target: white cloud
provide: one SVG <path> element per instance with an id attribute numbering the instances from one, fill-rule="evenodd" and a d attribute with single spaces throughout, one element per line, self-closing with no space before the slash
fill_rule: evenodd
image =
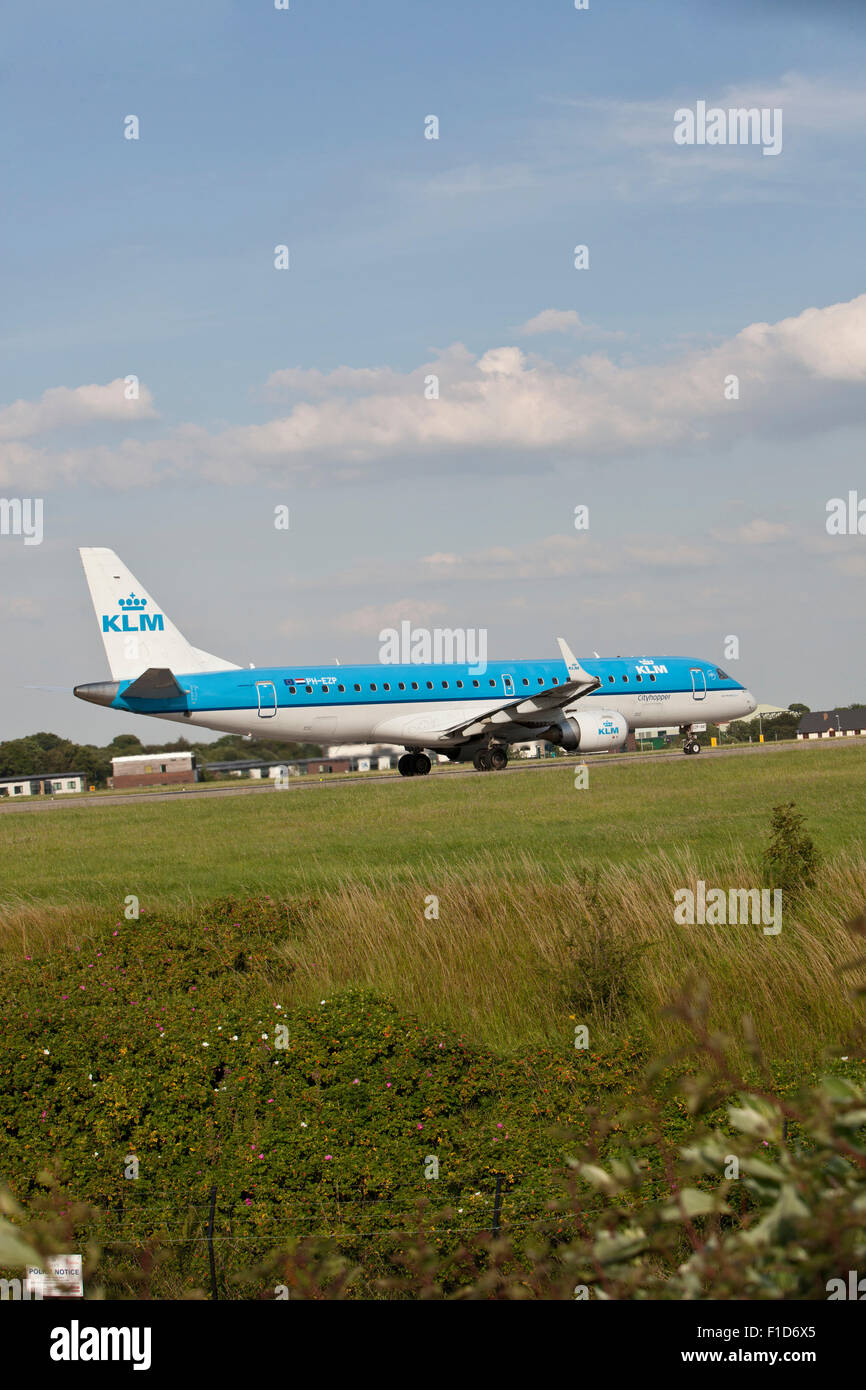
<path id="1" fill-rule="evenodd" d="M 413 466 L 454 469 L 449 457 L 484 474 L 511 457 L 535 468 L 577 455 L 582 462 L 634 456 L 651 450 L 725 446 L 750 435 L 786 438 L 866 420 L 866 398 L 859 388 L 866 379 L 866 294 L 848 302 L 808 310 L 774 324 L 754 323 L 718 347 L 689 349 L 677 361 L 619 365 L 603 352 L 584 354 L 566 368 L 527 354 L 512 344 L 493 347 L 475 357 L 459 342 L 411 372 L 350 368 L 293 377 L 294 385 L 313 386 L 317 399 L 298 401 L 287 413 L 268 422 L 212 432 L 195 425 L 182 426 L 157 439 L 50 452 L 35 450 L 16 437 L 0 448 L 0 483 L 25 474 L 29 483 L 83 479 L 121 486 L 145 485 L 161 477 L 193 475 L 230 484 L 291 478 L 309 481 L 359 479 L 397 467 L 405 480 Z M 60 420 L 124 418 L 112 388 L 58 389 L 31 407 L 24 401 L 2 413 L 8 431 L 55 427 Z M 439 398 L 427 399 L 422 382 L 431 373 L 440 378 Z M 732 374 L 739 378 L 739 399 L 726 400 L 725 383 Z M 135 405 L 139 417 L 153 413 L 149 398 Z M 361 395 L 345 389 L 360 384 Z"/>
<path id="2" fill-rule="evenodd" d="M 566 334 L 572 336 L 589 336 L 599 339 L 622 339 L 626 336 L 623 332 L 605 330 L 594 325 L 583 322 L 576 310 L 559 310 L 551 308 L 540 312 L 514 330 L 517 334 L 530 336 L 542 334 Z"/>
<path id="3" fill-rule="evenodd" d="M 429 625 L 432 620 L 440 616 L 447 610 L 438 601 L 407 598 L 382 605 L 369 605 L 334 617 L 329 624 L 332 630 L 348 634 L 376 635 L 385 628 L 399 628 L 402 621 L 409 621 L 415 626 Z"/>
<path id="4" fill-rule="evenodd" d="M 761 518 L 756 518 L 736 529 L 735 538 L 747 544 L 771 544 L 790 536 L 792 530 L 787 524 L 771 522 Z"/>
<path id="5" fill-rule="evenodd" d="M 20 400 L 0 409 L 0 441 L 13 441 L 65 427 L 87 425 L 99 421 L 129 422 L 156 416 L 152 396 L 147 387 L 139 386 L 138 399 L 127 400 L 125 396 L 126 386 L 124 379 L 119 378 L 105 385 L 87 385 L 74 388 L 58 387 L 47 389 L 37 401 Z"/>
<path id="6" fill-rule="evenodd" d="M 551 308 L 540 312 L 519 327 L 516 331 L 522 334 L 529 335 L 545 333 L 582 333 L 585 329 L 576 310 L 557 310 Z"/>

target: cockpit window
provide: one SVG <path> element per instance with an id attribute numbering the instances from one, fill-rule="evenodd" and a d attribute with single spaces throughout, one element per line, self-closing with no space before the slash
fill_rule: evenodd
<path id="1" fill-rule="evenodd" d="M 719 667 L 716 668 L 716 673 L 719 678 L 725 680 L 732 679 Z"/>

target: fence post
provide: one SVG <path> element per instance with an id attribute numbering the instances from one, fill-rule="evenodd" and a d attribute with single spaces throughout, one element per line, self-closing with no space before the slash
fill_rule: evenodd
<path id="1" fill-rule="evenodd" d="M 494 1200 L 492 1234 L 494 1238 L 498 1236 L 500 1231 L 501 1200 L 502 1190 L 502 1181 L 503 1175 L 497 1172 Z"/>
<path id="2" fill-rule="evenodd" d="M 210 1205 L 207 1232 L 207 1238 L 212 1296 L 212 1301 L 218 1301 L 218 1296 L 216 1278 L 214 1250 L 213 1245 L 215 1213 L 217 1190 L 215 1185 L 211 1187 L 210 1198 Z"/>

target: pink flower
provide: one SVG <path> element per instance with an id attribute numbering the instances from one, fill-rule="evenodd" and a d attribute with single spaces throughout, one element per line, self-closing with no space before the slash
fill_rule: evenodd
<path id="1" fill-rule="evenodd" d="M 333 1157 L 329 1154 L 328 1154 L 323 1157 L 325 1157 L 325 1161 L 331 1161 Z"/>

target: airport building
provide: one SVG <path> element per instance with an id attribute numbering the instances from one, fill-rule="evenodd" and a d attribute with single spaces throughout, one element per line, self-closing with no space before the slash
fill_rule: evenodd
<path id="1" fill-rule="evenodd" d="M 271 760 L 240 760 L 216 761 L 205 764 L 202 770 L 210 777 L 227 777 L 261 779 L 275 779 L 281 773 L 292 776 L 338 773 L 359 770 L 348 757 L 334 758 L 319 755 L 318 757 L 285 759 L 281 764 Z"/>
<path id="2" fill-rule="evenodd" d="M 798 724 L 797 733 L 797 740 L 866 735 L 866 707 L 855 709 L 837 709 L 829 711 L 815 711 L 804 714 Z"/>
<path id="3" fill-rule="evenodd" d="M 0 796 L 17 797 L 39 795 L 72 794 L 82 792 L 87 784 L 87 774 L 74 772 L 50 774 L 41 773 L 0 778 Z"/>
<path id="4" fill-rule="evenodd" d="M 162 784 L 191 783 L 199 778 L 193 751 L 140 754 L 112 758 L 112 775 L 108 784 L 115 789 Z"/>

